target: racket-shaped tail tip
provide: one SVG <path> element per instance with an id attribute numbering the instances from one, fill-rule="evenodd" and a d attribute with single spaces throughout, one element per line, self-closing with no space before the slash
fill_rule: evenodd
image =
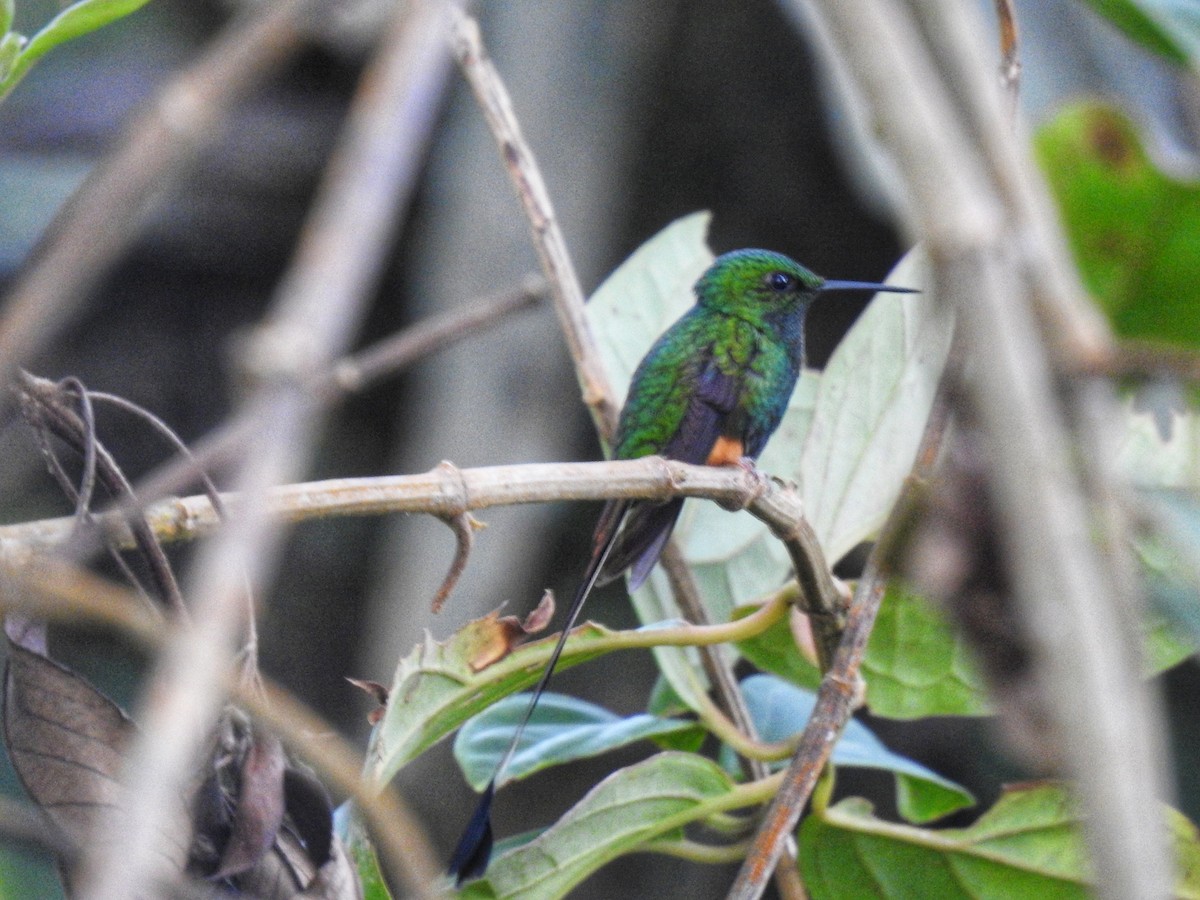
<path id="1" fill-rule="evenodd" d="M 449 875 L 455 879 L 456 886 L 460 887 L 467 881 L 480 877 L 485 873 L 489 863 L 493 844 L 493 834 L 490 815 L 495 789 L 495 779 L 493 779 L 482 794 L 472 815 L 458 842 L 450 862 L 448 870 Z"/>

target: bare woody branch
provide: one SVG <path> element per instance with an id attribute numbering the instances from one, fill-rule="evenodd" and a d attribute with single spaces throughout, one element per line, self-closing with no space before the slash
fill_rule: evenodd
<path id="1" fill-rule="evenodd" d="M 476 20 L 456 9 L 454 16 L 455 53 L 496 140 L 531 225 L 533 243 L 549 282 L 556 311 L 573 360 L 585 402 L 604 444 L 610 443 L 616 426 L 618 406 L 584 314 L 584 295 L 538 166 L 517 122 L 508 93 L 485 50 Z"/>
<path id="2" fill-rule="evenodd" d="M 793 560 L 821 587 L 812 614 L 833 615 L 843 606 L 840 593 L 829 574 L 829 568 L 804 519 L 802 502 L 792 487 L 765 480 L 737 467 L 696 466 L 653 456 L 635 460 L 582 463 L 530 464 L 460 469 L 447 462 L 422 474 L 339 479 L 274 487 L 264 498 L 266 516 L 291 523 L 330 517 L 424 513 L 447 519 L 498 506 L 561 501 L 595 501 L 609 498 L 663 500 L 678 496 L 708 498 L 732 509 L 745 509 L 768 525 L 787 546 Z M 146 522 L 162 542 L 190 540 L 214 533 L 222 525 L 207 495 L 165 500 L 146 510 Z M 13 565 L 68 541 L 76 520 L 66 517 L 0 527 L 0 558 Z M 98 524 L 118 546 L 130 546 L 133 539 L 122 516 L 112 513 L 97 516 Z M 236 518 L 244 506 L 244 498 L 232 493 L 221 495 L 230 516 Z"/>
<path id="3" fill-rule="evenodd" d="M 246 614 L 246 585 L 253 589 L 266 581 L 282 537 L 278 522 L 267 515 L 262 499 L 272 485 L 293 481 L 306 466 L 318 417 L 305 385 L 308 374 L 326 368 L 346 350 L 372 294 L 398 215 L 411 194 L 444 84 L 447 67 L 445 6 L 435 2 L 410 4 L 398 12 L 361 84 L 301 237 L 294 261 L 282 280 L 267 320 L 244 350 L 243 366 L 255 387 L 246 404 L 258 428 L 237 482 L 248 501 L 231 516 L 229 527 L 200 555 L 191 587 L 195 627 L 172 635 L 160 656 L 141 721 L 144 727 L 129 752 L 119 810 L 111 825 L 121 838 L 84 863 L 84 895 L 101 900 L 130 897 L 160 874 L 166 830 L 161 825 L 174 799 L 186 793 L 192 768 L 221 709 L 225 679 L 234 666 L 235 641 Z"/>
<path id="4" fill-rule="evenodd" d="M 1085 830 L 1097 868 L 1097 888 L 1102 897 L 1155 898 L 1167 895 L 1170 870 L 1158 807 L 1145 799 L 1160 795 L 1153 705 L 1133 661 L 1139 655 L 1120 608 L 1131 598 L 1117 595 L 1128 582 L 1115 555 L 1105 555 L 1094 540 L 1093 510 L 1103 497 L 1090 495 L 1072 446 L 1097 446 L 1074 429 L 1084 410 L 1069 407 L 1080 398 L 1057 375 L 1110 355 L 1111 341 L 1096 310 L 1088 308 L 1071 269 L 1035 169 L 1005 123 L 995 84 L 978 62 L 989 57 L 980 40 L 978 17 L 961 4 L 939 0 L 901 4 L 869 0 L 853 5 L 817 0 L 816 7 L 861 87 L 878 134 L 896 158 L 913 202 L 910 231 L 927 242 L 937 297 L 956 310 L 971 368 L 963 390 L 978 419 L 990 458 L 989 478 L 1015 596 L 1034 642 L 1037 677 L 1051 708 L 1053 727 L 1087 811 Z"/>

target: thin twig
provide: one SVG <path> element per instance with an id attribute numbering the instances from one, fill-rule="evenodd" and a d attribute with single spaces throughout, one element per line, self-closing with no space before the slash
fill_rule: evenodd
<path id="1" fill-rule="evenodd" d="M 618 409 L 609 380 L 584 313 L 584 295 L 535 158 L 524 138 L 512 108 L 511 98 L 485 50 L 477 22 L 465 13 L 455 10 L 453 30 L 456 56 L 496 140 L 531 225 L 534 246 L 549 283 L 556 311 L 573 360 L 585 404 L 604 443 L 609 444 L 615 431 Z"/>
<path id="2" fill-rule="evenodd" d="M 218 136 L 234 104 L 299 48 L 305 33 L 304 24 L 320 0 L 287 0 L 253 7 L 250 15 L 234 20 L 204 56 L 176 78 L 129 126 L 119 148 L 94 171 L 52 224 L 48 235 L 10 292 L 0 319 L 0 385 L 8 385 L 21 366 L 41 352 L 69 319 L 79 311 L 89 293 L 138 234 L 153 206 L 153 200 L 201 148 Z"/>
<path id="3" fill-rule="evenodd" d="M 531 274 L 517 288 L 473 300 L 460 309 L 427 318 L 353 355 L 345 357 L 326 369 L 314 374 L 309 388 L 314 402 L 329 403 L 361 391 L 383 378 L 399 373 L 429 355 L 495 325 L 510 314 L 541 302 L 546 294 L 545 282 L 539 277 Z M 249 411 L 244 411 L 204 437 L 188 452 L 163 467 L 137 486 L 137 496 L 144 505 L 178 492 L 190 484 L 208 479 L 206 473 L 217 470 L 241 455 L 258 426 Z M 122 506 L 120 510 L 127 514 L 135 509 Z"/>
<path id="4" fill-rule="evenodd" d="M 132 487 L 112 456 L 87 428 L 87 424 L 63 402 L 64 393 L 57 384 L 20 372 L 19 376 L 20 388 L 19 394 L 22 410 L 36 428 L 43 426 L 83 455 L 85 447 L 90 445 L 98 476 L 109 493 L 118 500 L 132 497 Z M 159 541 L 146 521 L 144 513 L 136 511 L 125 519 L 129 526 L 134 546 L 143 556 L 156 583 L 160 597 L 175 616 L 186 617 L 186 611 L 177 581 Z M 64 489 L 73 490 L 65 482 Z"/>
<path id="5" fill-rule="evenodd" d="M 439 613 L 456 586 L 466 568 L 474 541 L 474 530 L 479 524 L 468 512 L 453 516 L 448 516 L 444 520 L 454 533 L 456 544 L 456 552 L 449 569 L 430 604 L 431 611 L 435 614 Z"/>
<path id="6" fill-rule="evenodd" d="M 319 395 L 334 394 L 345 396 L 358 392 L 383 378 L 400 372 L 434 352 L 449 346 L 461 339 L 491 327 L 511 314 L 531 307 L 541 302 L 549 292 L 546 283 L 540 276 L 529 274 L 515 288 L 469 301 L 461 308 L 427 318 L 335 364 L 329 373 L 322 374 L 313 389 Z"/>
<path id="7" fill-rule="evenodd" d="M 84 865 L 85 896 L 110 900 L 134 896 L 161 865 L 165 813 L 186 789 L 205 737 L 221 711 L 224 680 L 234 663 L 233 644 L 243 615 L 246 579 L 255 589 L 266 579 L 283 537 L 261 502 L 272 485 L 293 480 L 307 464 L 317 416 L 306 387 L 309 373 L 328 367 L 345 350 L 361 320 L 384 260 L 399 210 L 408 204 L 445 81 L 445 6 L 436 2 L 403 6 L 364 75 L 299 242 L 293 263 L 280 282 L 269 316 L 244 351 L 243 367 L 257 382 L 245 408 L 253 410 L 259 427 L 238 480 L 246 502 L 235 512 L 221 537 L 203 550 L 192 582 L 195 628 L 173 636 L 161 654 L 142 719 L 143 729 L 128 753 L 117 820 L 110 824 L 121 837 Z"/>
<path id="8" fill-rule="evenodd" d="M 1123 340 L 1116 343 L 1110 356 L 1089 361 L 1077 374 L 1105 378 L 1176 379 L 1193 384 L 1200 383 L 1200 352 L 1194 349 L 1136 340 Z"/>

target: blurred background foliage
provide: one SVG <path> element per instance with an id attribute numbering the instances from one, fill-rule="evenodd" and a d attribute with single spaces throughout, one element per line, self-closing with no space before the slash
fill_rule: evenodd
<path id="1" fill-rule="evenodd" d="M 786 252 L 829 277 L 879 280 L 905 249 L 888 224 L 892 196 L 885 167 L 862 152 L 817 43 L 777 2 L 710 0 L 495 0 L 476 4 L 484 32 L 538 159 L 587 291 L 664 223 L 698 209 L 711 209 L 713 250 L 759 245 Z M 343 20 L 237 109 L 234 123 L 185 175 L 160 195 L 149 227 L 36 371 L 50 378 L 76 374 L 91 388 L 122 394 L 162 416 L 191 441 L 224 419 L 238 390 L 226 368 L 227 348 L 261 315 L 293 242 L 368 50 L 391 3 L 343 4 Z M 1200 344 L 1200 210 L 1196 138 L 1200 131 L 1195 32 L 1142 18 L 1133 3 L 1027 0 L 1016 4 L 1022 31 L 1022 109 L 1069 226 L 1085 280 L 1125 335 Z M 502 604 L 523 613 L 546 587 L 570 589 L 592 525 L 591 510 L 565 506 L 495 510 L 448 610 L 434 620 L 427 607 L 454 549 L 449 530 L 429 518 L 308 523 L 294 532 L 275 588 L 264 602 L 263 666 L 347 732 L 365 734 L 368 702 L 342 680 L 349 675 L 384 681 L 426 628 L 443 638 L 464 621 Z M 599 452 L 550 309 L 522 314 L 339 407 L 323 439 L 313 478 L 424 470 L 447 458 L 460 466 L 596 458 Z M 66 198 L 114 142 L 128 116 L 211 39 L 235 10 L 233 0 L 155 0 L 118 24 L 58 48 L 41 60 L 0 108 L 0 290 L 10 280 Z M 512 286 L 537 267 L 525 222 L 466 85 L 452 78 L 421 183 L 361 341 L 366 343 L 427 315 Z M 871 723 L 889 746 L 968 786 L 986 808 L 1004 780 L 1022 775 L 995 747 L 980 719 Z M 10 521 L 67 513 L 28 435 L 12 427 L 0 435 L 0 515 Z M 450 845 L 473 798 L 443 746 L 404 770 L 402 786 L 443 846 Z M 655 674 L 648 656 L 622 654 L 566 673 L 555 685 L 621 712 L 643 708 Z M 1189 661 L 1167 675 L 1182 810 L 1200 819 L 1198 672 Z M 543 773 L 517 809 L 502 805 L 496 827 L 509 834 L 546 822 L 615 763 L 610 759 Z M 642 894 L 714 895 L 730 876 L 659 856 L 633 860 Z M 820 366 L 862 307 L 857 299 L 819 306 L 810 318 L 810 364 Z M 109 637 L 64 635 L 62 654 L 120 694 L 135 670 L 87 661 Z M 110 448 L 135 478 L 161 460 L 158 444 L 119 427 L 103 432 Z M 595 600 L 589 615 L 616 627 L 634 623 L 621 588 Z M 13 28 L 30 34 L 60 9 L 52 0 L 20 0 Z M 887 776 L 853 773 L 838 788 L 890 802 Z M 578 896 L 612 896 L 602 872 Z M 1135 40 L 1120 33 L 1096 11 L 1116 16 Z M 26 873 L 27 862 L 3 857 L 0 867 Z M 1165 299 L 1157 308 L 1136 300 L 1147 295 Z M 978 0 L 989 23 L 993 4 Z"/>

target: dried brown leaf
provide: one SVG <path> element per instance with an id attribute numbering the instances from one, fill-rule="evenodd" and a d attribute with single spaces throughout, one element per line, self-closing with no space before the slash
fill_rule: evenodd
<path id="1" fill-rule="evenodd" d="M 282 746 L 275 736 L 263 734 L 256 729 L 247 751 L 241 763 L 239 792 L 237 797 L 232 830 L 222 852 L 220 864 L 213 878 L 218 879 L 244 872 L 254 866 L 272 848 L 280 829 L 284 814 L 284 773 L 286 760 Z"/>
<path id="2" fill-rule="evenodd" d="M 538 605 L 523 622 L 514 616 L 499 616 L 499 610 L 495 610 L 483 617 L 470 622 L 458 633 L 459 644 L 472 671 L 478 672 L 501 660 L 529 636 L 545 629 L 553 615 L 554 603 L 552 592 L 546 591 Z"/>
<path id="3" fill-rule="evenodd" d="M 12 764 L 28 794 L 73 843 L 91 848 L 111 838 L 105 825 L 121 794 L 122 752 L 135 727 L 122 711 L 83 679 L 48 658 L 10 640 L 5 678 L 4 737 Z M 170 841 L 173 851 L 169 862 L 176 872 L 183 872 L 191 839 L 190 818 L 181 799 L 170 825 Z"/>

